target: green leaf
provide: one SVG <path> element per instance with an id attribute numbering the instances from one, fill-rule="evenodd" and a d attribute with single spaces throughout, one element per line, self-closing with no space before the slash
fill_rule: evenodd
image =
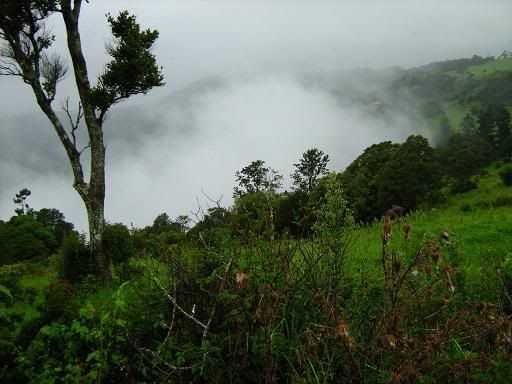
<path id="1" fill-rule="evenodd" d="M 14 300 L 14 298 L 11 293 L 9 289 L 3 285 L 0 284 L 0 293 L 2 293 L 9 297 L 10 299 Z"/>

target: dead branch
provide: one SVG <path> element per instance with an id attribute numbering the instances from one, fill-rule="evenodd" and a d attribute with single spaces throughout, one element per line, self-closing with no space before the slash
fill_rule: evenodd
<path id="1" fill-rule="evenodd" d="M 213 318 L 215 314 L 217 305 L 215 304 L 214 304 L 205 328 L 203 332 L 202 339 L 204 340 L 206 337 L 210 327 Z M 229 271 L 232 264 L 234 258 L 232 257 L 231 257 L 224 270 L 224 276 L 218 292 L 222 292 L 224 289 L 225 283 L 227 279 L 227 275 Z"/>
<path id="2" fill-rule="evenodd" d="M 68 96 L 62 104 L 61 108 L 65 112 L 68 119 L 71 130 L 70 133 L 72 137 L 73 146 L 77 149 L 76 136 L 75 132 L 79 129 L 80 123 L 84 115 L 84 113 L 81 102 L 78 103 L 78 111 L 75 118 L 72 117 L 69 105 L 69 98 Z M 79 151 L 80 155 L 84 150 L 90 146 L 90 144 L 83 149 Z"/>
<path id="3" fill-rule="evenodd" d="M 195 318 L 193 314 L 191 314 L 186 311 L 180 306 L 177 303 L 176 299 L 170 295 L 164 287 L 156 276 L 152 275 L 152 280 L 156 283 L 159 288 L 180 312 L 188 318 L 204 329 L 207 329 L 207 326 L 199 320 Z"/>

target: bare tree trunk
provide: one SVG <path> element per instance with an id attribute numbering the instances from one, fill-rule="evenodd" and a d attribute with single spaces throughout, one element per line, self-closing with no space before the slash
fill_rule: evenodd
<path id="1" fill-rule="evenodd" d="M 104 212 L 103 201 L 98 201 L 92 202 L 86 202 L 86 206 L 88 217 L 91 253 L 95 261 L 96 269 L 96 274 L 101 281 L 108 282 L 111 278 L 111 266 L 110 261 L 103 248 L 103 234 L 105 222 L 104 219 Z"/>
<path id="2" fill-rule="evenodd" d="M 75 80 L 83 109 L 84 117 L 88 132 L 91 155 L 91 161 L 90 165 L 91 171 L 87 193 L 82 193 L 75 187 L 80 194 L 87 208 L 91 251 L 96 263 L 97 275 L 100 280 L 105 282 L 111 280 L 111 272 L 110 263 L 103 249 L 104 213 L 105 185 L 105 148 L 103 140 L 102 119 L 96 116 L 95 109 L 91 102 L 89 95 L 91 88 L 89 80 L 86 62 L 82 52 L 80 35 L 78 25 L 81 6 L 81 0 L 74 0 L 72 7 L 70 0 L 61 0 L 62 13 L 66 27 L 68 48 L 72 61 Z"/>
<path id="3" fill-rule="evenodd" d="M 103 234 L 105 225 L 104 214 L 105 184 L 105 147 L 103 144 L 103 134 L 100 128 L 96 139 L 91 138 L 91 172 L 87 198 L 84 200 L 87 210 L 88 217 L 91 253 L 96 261 L 97 275 L 101 281 L 108 281 L 111 279 L 111 272 L 110 261 L 104 251 L 103 246 Z"/>

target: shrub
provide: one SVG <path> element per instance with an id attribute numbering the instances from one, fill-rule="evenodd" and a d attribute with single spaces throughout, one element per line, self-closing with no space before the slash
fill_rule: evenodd
<path id="1" fill-rule="evenodd" d="M 476 189 L 478 185 L 477 184 L 476 182 L 468 178 L 464 179 L 458 179 L 456 180 L 451 184 L 450 191 L 451 194 L 459 194 L 467 192 Z"/>
<path id="2" fill-rule="evenodd" d="M 507 291 L 508 294 L 512 293 L 512 254 L 508 254 L 505 258 L 500 267 L 500 273 L 503 280 L 504 287 Z"/>
<path id="3" fill-rule="evenodd" d="M 110 224 L 106 225 L 103 235 L 103 242 L 104 250 L 110 259 L 115 263 L 119 263 L 127 260 L 134 255 L 134 248 L 129 229 L 124 225 L 120 223 Z"/>
<path id="4" fill-rule="evenodd" d="M 496 207 L 511 206 L 512 204 L 512 196 L 499 196 L 495 199 L 494 206 Z"/>
<path id="5" fill-rule="evenodd" d="M 505 186 L 512 186 L 512 165 L 508 165 L 508 166 L 503 167 L 498 173 L 502 181 Z"/>
<path id="6" fill-rule="evenodd" d="M 466 213 L 471 211 L 472 209 L 471 205 L 467 203 L 463 203 L 463 205 L 462 203 L 459 209 L 463 212 Z"/>
<path id="7" fill-rule="evenodd" d="M 83 277 L 94 272 L 94 266 L 91 253 L 86 243 L 84 235 L 77 235 L 74 233 L 70 233 L 64 240 L 59 252 L 62 258 L 62 268 L 59 272 L 59 275 L 63 278 L 73 283 L 79 282 Z"/>
<path id="8" fill-rule="evenodd" d="M 25 260 L 37 257 L 46 257 L 56 248 L 56 242 L 52 231 L 41 224 L 31 217 L 26 215 L 24 216 L 13 217 L 8 223 L 0 223 L 0 264 L 9 263 Z"/>
<path id="9" fill-rule="evenodd" d="M 49 321 L 61 319 L 71 319 L 75 314 L 78 307 L 76 299 L 76 292 L 74 287 L 66 280 L 61 279 L 48 285 L 45 291 L 45 310 Z"/>
<path id="10" fill-rule="evenodd" d="M 1 285 L 8 289 L 12 296 L 17 297 L 21 294 L 21 290 L 20 283 L 21 278 L 30 272 L 30 265 L 23 263 L 18 263 L 14 264 L 5 265 L 0 267 L 0 285 Z M 7 298 L 4 295 L 3 298 Z M 0 298 L 0 302 L 2 301 Z"/>

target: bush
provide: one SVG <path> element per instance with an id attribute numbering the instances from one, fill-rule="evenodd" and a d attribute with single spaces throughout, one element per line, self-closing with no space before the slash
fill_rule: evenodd
<path id="1" fill-rule="evenodd" d="M 459 208 L 462 212 L 466 213 L 471 211 L 472 209 L 471 205 L 467 203 L 463 203 Z"/>
<path id="2" fill-rule="evenodd" d="M 29 264 L 23 263 L 17 263 L 15 264 L 11 264 L 0 267 L 0 285 L 1 285 L 8 289 L 12 296 L 17 297 L 21 294 L 20 280 L 31 271 Z M 2 298 L 5 299 L 8 297 L 4 296 Z M 2 301 L 0 297 L 0 303 Z"/>
<path id="3" fill-rule="evenodd" d="M 78 306 L 75 298 L 76 292 L 73 286 L 66 280 L 61 279 L 51 284 L 45 289 L 45 310 L 49 321 L 52 321 L 62 319 L 71 319 L 76 313 Z"/>
<path id="4" fill-rule="evenodd" d="M 505 186 L 512 186 L 512 165 L 510 165 L 503 167 L 498 173 L 502 181 Z"/>
<path id="5" fill-rule="evenodd" d="M 92 256 L 88 247 L 87 246 L 84 235 L 77 235 L 74 233 L 70 233 L 64 240 L 59 252 L 62 259 L 62 268 L 59 272 L 59 276 L 73 283 L 79 282 L 86 275 L 94 273 L 94 265 Z"/>
<path id="6" fill-rule="evenodd" d="M 499 196 L 495 199 L 494 206 L 495 207 L 511 206 L 512 204 L 512 196 Z"/>
<path id="7" fill-rule="evenodd" d="M 108 257 L 115 263 L 124 262 L 134 255 L 134 248 L 129 229 L 124 225 L 120 223 L 115 224 L 110 224 L 106 225 L 103 235 L 103 242 L 104 250 Z"/>
<path id="8" fill-rule="evenodd" d="M 30 216 L 25 215 L 23 216 L 13 217 L 8 223 L 0 223 L 0 264 L 10 263 L 20 261 L 31 259 L 37 257 L 46 257 L 52 253 L 56 247 L 56 242 L 53 234 L 51 230 L 45 227 Z"/>
<path id="9" fill-rule="evenodd" d="M 467 178 L 468 179 L 460 179 L 456 180 L 451 184 L 450 191 L 451 194 L 459 194 L 463 193 L 468 192 L 477 188 L 477 183 L 471 179 Z"/>

